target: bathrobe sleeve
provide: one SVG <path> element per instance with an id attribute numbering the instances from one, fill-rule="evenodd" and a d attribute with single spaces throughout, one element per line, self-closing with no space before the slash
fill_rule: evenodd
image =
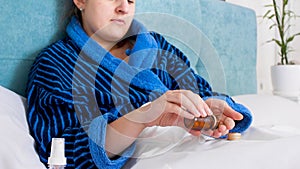
<path id="1" fill-rule="evenodd" d="M 190 66 L 190 63 L 187 57 L 177 48 L 165 40 L 164 37 L 159 34 L 153 32 L 152 35 L 157 41 L 162 51 L 163 55 L 160 60 L 167 62 L 166 70 L 170 75 L 171 80 L 165 81 L 166 85 L 172 90 L 177 89 L 182 89 L 191 90 L 195 93 L 199 94 L 204 101 L 210 98 L 220 99 L 225 101 L 235 110 L 241 113 L 245 117 L 240 121 L 236 121 L 236 126 L 229 132 L 242 132 L 246 130 L 251 125 L 252 121 L 252 117 L 251 113 L 245 106 L 235 102 L 231 97 L 225 94 L 214 92 L 208 82 L 204 78 L 197 74 L 195 72 Z"/>

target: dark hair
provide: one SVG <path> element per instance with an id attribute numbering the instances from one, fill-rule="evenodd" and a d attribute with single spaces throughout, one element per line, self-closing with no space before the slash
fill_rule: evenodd
<path id="1" fill-rule="evenodd" d="M 76 16 L 80 22 L 81 24 L 82 22 L 82 17 L 81 12 L 73 2 L 73 4 L 71 16 Z"/>
<path id="2" fill-rule="evenodd" d="M 65 9 L 67 12 L 65 14 L 64 20 L 68 22 L 73 16 L 77 17 L 81 24 L 82 22 L 82 17 L 81 12 L 74 3 L 75 2 L 71 1 L 70 2 L 65 4 L 66 6 L 65 5 Z"/>

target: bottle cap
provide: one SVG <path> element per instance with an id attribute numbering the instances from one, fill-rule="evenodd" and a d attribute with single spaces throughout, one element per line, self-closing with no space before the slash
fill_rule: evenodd
<path id="1" fill-rule="evenodd" d="M 64 138 L 52 138 L 51 151 L 50 157 L 48 159 L 48 164 L 51 165 L 66 165 L 66 161 L 67 161 L 65 157 L 65 153 L 64 146 L 65 148 L 64 142 L 65 142 Z"/>

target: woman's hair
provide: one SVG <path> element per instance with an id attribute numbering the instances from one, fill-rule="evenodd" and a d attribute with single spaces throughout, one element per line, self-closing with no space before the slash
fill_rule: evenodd
<path id="1" fill-rule="evenodd" d="M 81 24 L 82 22 L 82 17 L 81 12 L 73 2 L 72 1 L 71 7 L 67 10 L 71 10 L 70 11 L 68 14 L 67 18 L 70 18 L 74 16 L 77 17 Z"/>
<path id="2" fill-rule="evenodd" d="M 76 16 L 80 22 L 81 24 L 82 22 L 82 17 L 81 12 L 73 2 L 73 6 L 72 10 L 73 8 L 71 15 L 69 16 Z"/>

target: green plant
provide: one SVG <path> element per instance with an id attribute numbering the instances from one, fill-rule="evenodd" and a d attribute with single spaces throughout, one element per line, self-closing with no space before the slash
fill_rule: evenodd
<path id="1" fill-rule="evenodd" d="M 297 16 L 294 12 L 288 9 L 287 8 L 289 1 L 290 0 L 281 0 L 281 7 L 277 4 L 276 0 L 272 0 L 272 4 L 264 6 L 270 8 L 272 8 L 267 11 L 263 17 L 263 18 L 267 19 L 272 20 L 273 24 L 268 28 L 271 29 L 276 28 L 279 34 L 279 39 L 274 38 L 268 42 L 273 41 L 280 47 L 280 49 L 279 53 L 281 60 L 280 64 L 284 65 L 285 64 L 293 64 L 289 61 L 288 57 L 288 53 L 292 51 L 292 47 L 291 49 L 290 44 L 294 39 L 295 37 L 300 35 L 300 32 L 298 33 L 293 34 L 289 35 L 289 29 L 291 28 L 290 19 L 292 18 L 296 18 Z"/>

